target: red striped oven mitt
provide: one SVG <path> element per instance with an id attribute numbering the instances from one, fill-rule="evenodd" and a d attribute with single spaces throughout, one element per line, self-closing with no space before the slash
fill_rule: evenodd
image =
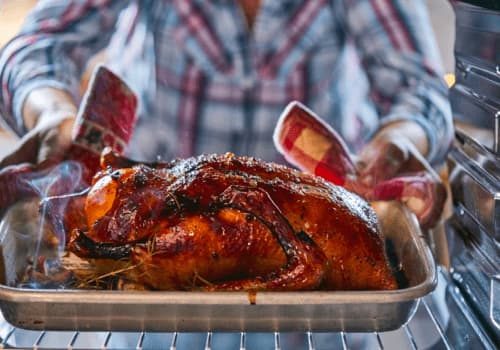
<path id="1" fill-rule="evenodd" d="M 104 67 L 100 66 L 95 71 L 89 89 L 82 102 L 79 111 L 73 130 L 73 142 L 64 160 L 50 161 L 36 165 L 25 163 L 6 167 L 0 170 L 0 210 L 4 209 L 21 199 L 32 197 L 46 197 L 64 194 L 78 189 L 89 184 L 92 177 L 99 168 L 100 153 L 106 147 L 111 147 L 114 151 L 121 153 L 130 140 L 136 121 L 137 98 L 127 85 L 117 76 Z"/>
<path id="2" fill-rule="evenodd" d="M 276 147 L 286 160 L 303 171 L 320 176 L 333 183 L 344 187 L 369 201 L 388 200 L 397 200 L 406 204 L 416 215 L 422 227 L 426 228 L 433 227 L 439 218 L 443 209 L 446 198 L 446 191 L 438 176 L 428 172 L 421 172 L 399 176 L 378 182 L 369 187 L 358 180 L 355 157 L 349 153 L 347 146 L 337 133 L 310 110 L 299 102 L 292 102 L 286 107 L 281 116 L 274 132 L 274 142 Z"/>

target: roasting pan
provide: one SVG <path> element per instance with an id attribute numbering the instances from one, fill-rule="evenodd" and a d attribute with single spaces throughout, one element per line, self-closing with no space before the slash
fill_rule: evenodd
<path id="1" fill-rule="evenodd" d="M 420 298 L 433 290 L 436 284 L 436 268 L 430 251 L 422 236 L 415 218 L 407 209 L 395 202 L 374 203 L 379 217 L 381 228 L 386 238 L 388 253 L 395 269 L 399 270 L 404 287 L 394 291 L 322 291 L 300 292 L 260 292 L 253 294 L 242 292 L 193 292 L 46 290 L 17 288 L 10 286 L 23 268 L 26 260 L 15 257 L 32 254 L 34 249 L 23 242 L 8 211 L 0 225 L 0 271 L 3 276 L 3 282 L 0 286 L 0 306 L 6 320 L 13 325 L 21 328 L 45 330 L 181 331 L 319 331 L 344 331 L 357 332 L 394 330 L 408 322 L 416 311 Z"/>

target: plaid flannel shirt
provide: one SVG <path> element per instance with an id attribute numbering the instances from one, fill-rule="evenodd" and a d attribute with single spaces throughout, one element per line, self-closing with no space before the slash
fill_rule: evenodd
<path id="1" fill-rule="evenodd" d="M 341 133 L 351 148 L 356 150 L 383 124 L 398 120 L 412 120 L 420 124 L 427 133 L 431 147 L 429 159 L 436 162 L 442 159 L 452 138 L 451 116 L 437 50 L 423 0 L 264 0 L 251 32 L 236 0 L 145 0 L 139 1 L 109 0 L 80 0 L 64 1 L 48 0 L 40 2 L 28 18 L 20 33 L 4 47 L 0 55 L 0 111 L 10 129 L 21 135 L 26 131 L 20 111 L 25 98 L 32 89 L 42 86 L 52 86 L 67 90 L 78 100 L 79 78 L 89 58 L 107 45 L 112 65 L 143 98 L 141 113 L 129 152 L 132 156 L 147 159 L 160 155 L 166 158 L 202 153 L 230 151 L 271 160 L 279 159 L 272 140 L 272 132 L 282 109 L 291 99 L 303 102 Z"/>

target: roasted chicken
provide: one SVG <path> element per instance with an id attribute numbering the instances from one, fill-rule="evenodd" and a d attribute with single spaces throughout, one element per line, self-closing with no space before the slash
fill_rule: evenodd
<path id="1" fill-rule="evenodd" d="M 310 290 L 314 289 L 357 290 L 397 289 L 397 284 L 385 254 L 384 241 L 378 228 L 376 215 L 368 204 L 357 196 L 319 178 L 282 166 L 232 154 L 201 156 L 167 163 L 139 164 L 120 157 L 108 151 L 103 153 L 101 164 L 102 169 L 94 178 L 92 187 L 85 195 L 72 203 L 66 213 L 64 224 L 70 232 L 67 248 L 79 256 L 105 266 L 112 259 L 131 263 L 124 273 L 128 280 L 159 290 Z"/>

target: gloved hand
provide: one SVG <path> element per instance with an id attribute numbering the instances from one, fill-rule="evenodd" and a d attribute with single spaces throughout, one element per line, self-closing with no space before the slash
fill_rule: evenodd
<path id="1" fill-rule="evenodd" d="M 51 88 L 43 88 L 32 91 L 26 101 L 23 110 L 27 127 L 32 129 L 23 139 L 19 147 L 0 163 L 4 168 L 0 168 L 0 210 L 7 207 L 16 201 L 33 195 L 43 197 L 58 195 L 68 192 L 71 186 L 73 191 L 78 187 L 83 187 L 88 184 L 99 166 L 99 159 L 102 149 L 107 146 L 118 152 L 122 152 L 130 140 L 136 121 L 137 98 L 130 88 L 116 75 L 104 67 L 98 67 L 95 71 L 90 87 L 85 95 L 77 120 L 73 119 L 77 112 L 66 92 Z M 37 183 L 47 181 L 52 182 L 49 192 L 40 193 Z M 46 176 L 50 171 L 54 171 L 50 176 Z"/>
<path id="2" fill-rule="evenodd" d="M 356 181 L 346 186 L 369 200 L 390 200 L 397 199 L 407 205 L 417 216 L 422 227 L 426 228 L 434 226 L 441 214 L 446 198 L 446 191 L 441 179 L 413 143 L 398 132 L 398 128 L 383 131 L 377 134 L 372 141 L 367 144 L 360 153 L 356 160 L 357 176 Z"/>
<path id="3" fill-rule="evenodd" d="M 390 179 L 399 174 L 412 173 L 424 171 L 435 174 L 433 169 L 421 153 L 409 139 L 400 134 L 399 127 L 382 130 L 362 149 L 356 160 L 356 167 L 358 171 L 359 181 L 363 182 L 366 186 L 371 186 L 384 180 Z"/>
<path id="4" fill-rule="evenodd" d="M 402 126 L 388 128 L 377 134 L 371 142 L 367 144 L 358 157 L 351 155 L 341 137 L 303 105 L 293 101 L 284 111 L 275 130 L 274 141 L 278 150 L 284 155 L 285 159 L 302 170 L 322 177 L 335 184 L 340 185 L 370 201 L 383 200 L 398 200 L 406 204 L 415 213 L 423 228 L 434 226 L 441 214 L 446 198 L 446 190 L 435 172 L 411 141 L 399 132 Z"/>
<path id="5" fill-rule="evenodd" d="M 51 163 L 55 163 L 61 160 L 71 144 L 71 134 L 76 112 L 76 108 L 71 109 L 67 109 L 55 111 L 48 111 L 42 114 L 39 121 L 36 126 L 27 133 L 19 142 L 18 146 L 9 154 L 0 160 L 0 169 L 10 165 L 25 163 L 38 164 Z"/>
<path id="6" fill-rule="evenodd" d="M 51 88 L 41 88 L 29 94 L 23 109 L 26 126 L 30 129 L 19 142 L 16 148 L 10 153 L 0 160 L 0 210 L 12 204 L 18 199 L 39 195 L 39 188 L 32 185 L 32 180 L 50 171 L 51 167 L 61 161 L 71 144 L 71 134 L 76 113 L 76 109 L 69 95 L 65 92 Z"/>

